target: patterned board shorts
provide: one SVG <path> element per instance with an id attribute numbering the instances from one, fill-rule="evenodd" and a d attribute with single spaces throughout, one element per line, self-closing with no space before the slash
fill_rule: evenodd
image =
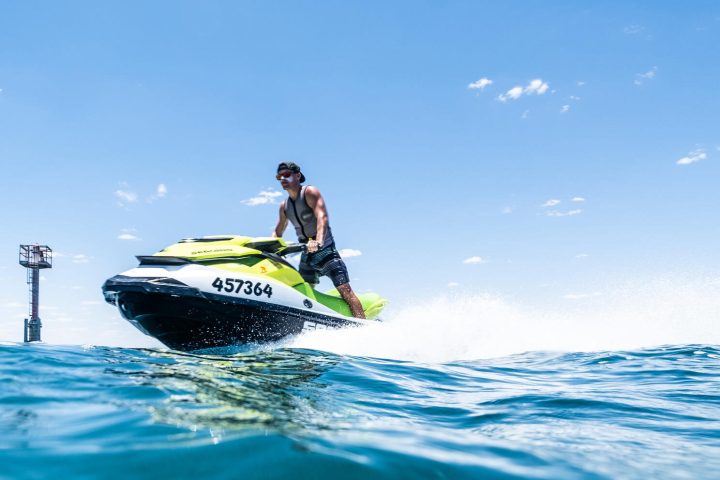
<path id="1" fill-rule="evenodd" d="M 349 283 L 349 275 L 345 264 L 336 249 L 333 242 L 314 253 L 310 253 L 304 252 L 301 257 L 298 271 L 305 281 L 313 285 L 319 283 L 319 276 L 328 276 L 335 287 Z"/>

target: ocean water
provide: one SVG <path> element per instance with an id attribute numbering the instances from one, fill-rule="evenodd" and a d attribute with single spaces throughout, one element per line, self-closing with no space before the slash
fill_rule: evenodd
<path id="1" fill-rule="evenodd" d="M 270 479 L 274 478 L 583 479 L 720 479 L 720 348 L 716 345 L 687 344 L 628 350 L 565 353 L 536 351 L 483 359 L 427 362 L 335 353 L 292 346 L 319 340 L 306 337 L 289 344 L 191 354 L 155 349 L 0 343 L 0 479 L 86 478 L 118 479 L 135 478 Z"/>
<path id="2" fill-rule="evenodd" d="M 122 348 L 118 346 L 62 346 L 76 337 L 60 338 L 62 324 L 47 318 L 43 331 L 48 344 L 0 343 L 0 479 L 278 479 L 720 479 L 720 279 L 695 276 L 630 283 L 570 296 L 559 303 L 531 307 L 503 297 L 465 292 L 416 301 L 387 312 L 386 321 L 362 328 L 312 332 L 275 345 L 233 348 L 190 354 L 159 348 Z M 102 343 L 89 329 L 82 341 Z M 122 345 L 122 330 L 117 331 L 114 345 Z"/>

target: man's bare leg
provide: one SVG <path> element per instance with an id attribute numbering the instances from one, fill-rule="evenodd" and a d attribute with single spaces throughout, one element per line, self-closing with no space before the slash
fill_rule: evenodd
<path id="1" fill-rule="evenodd" d="M 353 317 L 357 318 L 366 319 L 361 303 L 356 295 L 351 288 L 349 283 L 344 284 L 340 285 L 336 288 L 340 293 L 344 301 L 347 303 L 351 310 Z"/>

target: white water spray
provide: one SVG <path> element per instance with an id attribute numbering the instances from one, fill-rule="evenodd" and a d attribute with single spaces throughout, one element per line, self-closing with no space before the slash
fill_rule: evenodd
<path id="1" fill-rule="evenodd" d="M 402 309 L 384 322 L 362 328 L 311 332 L 295 339 L 287 346 L 320 350 L 341 354 L 430 362 L 440 362 L 489 358 L 530 351 L 588 351 L 634 349 L 667 344 L 720 344 L 720 278 L 695 278 L 691 280 L 674 276 L 632 282 L 603 289 L 592 289 L 595 295 L 559 298 L 556 306 L 539 308 L 521 304 L 510 299 L 488 294 L 452 295 L 442 296 Z"/>

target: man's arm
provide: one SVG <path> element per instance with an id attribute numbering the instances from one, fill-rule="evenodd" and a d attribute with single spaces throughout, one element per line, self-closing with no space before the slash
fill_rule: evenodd
<path id="1" fill-rule="evenodd" d="M 307 205 L 312 208 L 317 220 L 317 228 L 316 245 L 314 246 L 314 250 L 311 250 L 310 241 L 308 244 L 308 251 L 315 251 L 318 248 L 323 245 L 325 232 L 328 219 L 327 209 L 323 198 L 320 192 L 316 187 L 308 186 L 305 191 L 305 197 Z"/>
<path id="2" fill-rule="evenodd" d="M 281 202 L 279 210 L 279 217 L 278 222 L 271 236 L 277 238 L 283 237 L 282 236 L 287 227 L 288 221 L 286 214 L 285 216 L 285 211 L 284 207 L 286 202 Z"/>

